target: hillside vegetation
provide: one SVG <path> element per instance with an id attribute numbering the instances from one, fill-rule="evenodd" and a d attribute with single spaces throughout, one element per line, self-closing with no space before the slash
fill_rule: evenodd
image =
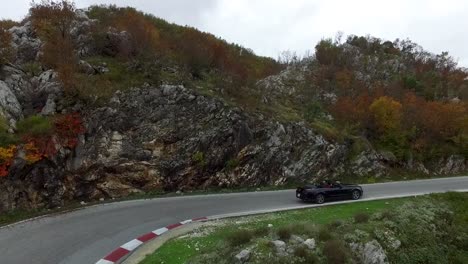
<path id="1" fill-rule="evenodd" d="M 176 25 L 134 9 L 111 6 L 94 6 L 79 11 L 71 1 L 44 1 L 32 4 L 24 21 L 0 20 L 0 177 L 0 211 L 24 207 L 58 206 L 69 200 L 90 200 L 121 197 L 136 193 L 201 189 L 285 185 L 328 177 L 367 182 L 460 174 L 466 172 L 468 151 L 468 71 L 458 65 L 447 53 L 431 54 L 409 40 L 388 41 L 370 36 L 324 39 L 315 46 L 313 55 L 299 59 L 287 52 L 278 60 L 255 55 L 253 51 L 193 28 Z"/>

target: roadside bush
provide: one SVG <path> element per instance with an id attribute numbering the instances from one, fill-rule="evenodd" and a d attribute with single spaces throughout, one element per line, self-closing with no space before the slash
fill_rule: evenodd
<path id="1" fill-rule="evenodd" d="M 333 221 L 329 224 L 328 225 L 330 228 L 335 229 L 343 225 L 345 223 L 341 220 L 335 220 Z"/>
<path id="2" fill-rule="evenodd" d="M 354 215 L 354 222 L 357 223 L 366 223 L 368 222 L 370 218 L 369 214 L 364 212 L 365 213 L 358 213 Z"/>
<path id="3" fill-rule="evenodd" d="M 393 212 L 389 210 L 386 210 L 382 212 L 382 219 L 385 219 L 390 220 L 394 218 L 394 216 Z"/>
<path id="4" fill-rule="evenodd" d="M 253 231 L 255 236 L 260 237 L 261 237 L 265 236 L 269 234 L 269 228 L 265 226 L 262 226 L 257 228 Z"/>
<path id="5" fill-rule="evenodd" d="M 294 251 L 294 255 L 302 260 L 300 263 L 304 263 L 311 264 L 319 263 L 318 257 L 312 253 L 310 249 L 309 249 L 305 246 L 299 246 L 301 247 L 297 247 Z"/>
<path id="6" fill-rule="evenodd" d="M 290 225 L 291 232 L 294 234 L 302 235 L 313 236 L 317 233 L 316 227 L 314 224 L 307 222 L 298 222 L 300 223 Z"/>
<path id="7" fill-rule="evenodd" d="M 237 230 L 232 233 L 228 235 L 227 240 L 231 246 L 239 246 L 247 243 L 250 242 L 254 235 L 255 234 L 251 231 L 246 229 L 239 229 L 241 230 Z"/>
<path id="8" fill-rule="evenodd" d="M 334 240 L 327 240 L 325 244 L 323 249 L 323 253 L 326 257 L 328 261 L 328 263 L 333 264 L 344 264 L 349 257 L 350 255 L 349 249 L 347 249 L 342 241 L 337 240 L 333 239 Z"/>
<path id="9" fill-rule="evenodd" d="M 318 236 L 319 240 L 324 241 L 330 240 L 332 237 L 332 235 L 328 228 L 329 227 L 323 226 L 319 229 L 319 233 Z"/>
<path id="10" fill-rule="evenodd" d="M 292 231 L 290 226 L 283 226 L 285 227 L 281 227 L 277 230 L 277 234 L 281 240 L 286 240 L 290 239 L 291 235 L 292 235 Z"/>

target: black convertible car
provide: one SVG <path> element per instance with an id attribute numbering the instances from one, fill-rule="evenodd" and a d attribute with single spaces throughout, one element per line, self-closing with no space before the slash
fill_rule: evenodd
<path id="1" fill-rule="evenodd" d="M 327 200 L 350 199 L 357 200 L 362 197 L 363 193 L 362 187 L 358 185 L 348 184 L 342 184 L 338 182 L 333 184 L 328 183 L 307 185 L 303 187 L 298 187 L 296 191 L 296 197 L 306 202 L 315 202 L 319 204 L 323 203 Z"/>

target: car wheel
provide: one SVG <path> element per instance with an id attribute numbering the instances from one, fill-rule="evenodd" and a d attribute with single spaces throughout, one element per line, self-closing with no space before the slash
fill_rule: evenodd
<path id="1" fill-rule="evenodd" d="M 360 191 L 356 190 L 355 189 L 352 193 L 352 198 L 353 200 L 357 200 L 360 199 L 361 195 Z"/>
<path id="2" fill-rule="evenodd" d="M 321 204 L 324 203 L 325 199 L 325 198 L 323 194 L 319 194 L 317 195 L 315 200 L 317 204 Z"/>

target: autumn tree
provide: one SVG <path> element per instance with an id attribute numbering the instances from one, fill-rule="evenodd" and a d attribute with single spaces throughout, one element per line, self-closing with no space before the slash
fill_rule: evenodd
<path id="1" fill-rule="evenodd" d="M 141 13 L 132 8 L 127 8 L 121 10 L 112 23 L 114 27 L 120 31 L 124 31 L 130 34 L 130 40 L 126 43 L 121 43 L 120 49 L 120 55 L 127 57 L 140 55 L 143 54 L 154 53 L 157 49 L 160 43 L 160 34 L 157 28 Z"/>
<path id="2" fill-rule="evenodd" d="M 370 120 L 369 115 L 369 107 L 372 102 L 372 98 L 369 94 L 365 93 L 355 97 L 346 96 L 337 98 L 337 100 L 329 109 L 335 118 L 341 122 L 349 125 L 357 125 L 364 129 L 367 128 Z"/>
<path id="3" fill-rule="evenodd" d="M 377 129 L 381 133 L 386 133 L 393 132 L 400 128 L 402 116 L 402 105 L 398 102 L 387 96 L 382 96 L 374 101 L 369 108 L 375 122 Z"/>
<path id="4" fill-rule="evenodd" d="M 39 4 L 32 2 L 30 10 L 30 16 L 33 26 L 40 38 L 46 41 L 43 47 L 43 55 L 41 59 L 46 66 L 53 68 L 58 72 L 60 79 L 66 91 L 71 91 L 75 85 L 74 75 L 76 71 L 77 63 L 77 58 L 75 53 L 73 40 L 70 32 L 76 19 L 76 9 L 74 3 L 66 0 L 56 1 L 44 0 Z"/>
<path id="5" fill-rule="evenodd" d="M 403 159 L 407 153 L 408 149 L 408 144 L 406 134 L 401 130 L 402 116 L 402 104 L 399 102 L 387 96 L 383 96 L 373 101 L 369 108 L 377 134 L 377 144 L 386 149 L 390 150 L 398 159 Z"/>
<path id="6" fill-rule="evenodd" d="M 10 33 L 9 33 L 7 29 L 8 29 L 7 25 L 0 23 L 0 65 L 10 62 L 13 58 L 14 52 L 12 46 L 11 47 L 12 37 Z"/>

